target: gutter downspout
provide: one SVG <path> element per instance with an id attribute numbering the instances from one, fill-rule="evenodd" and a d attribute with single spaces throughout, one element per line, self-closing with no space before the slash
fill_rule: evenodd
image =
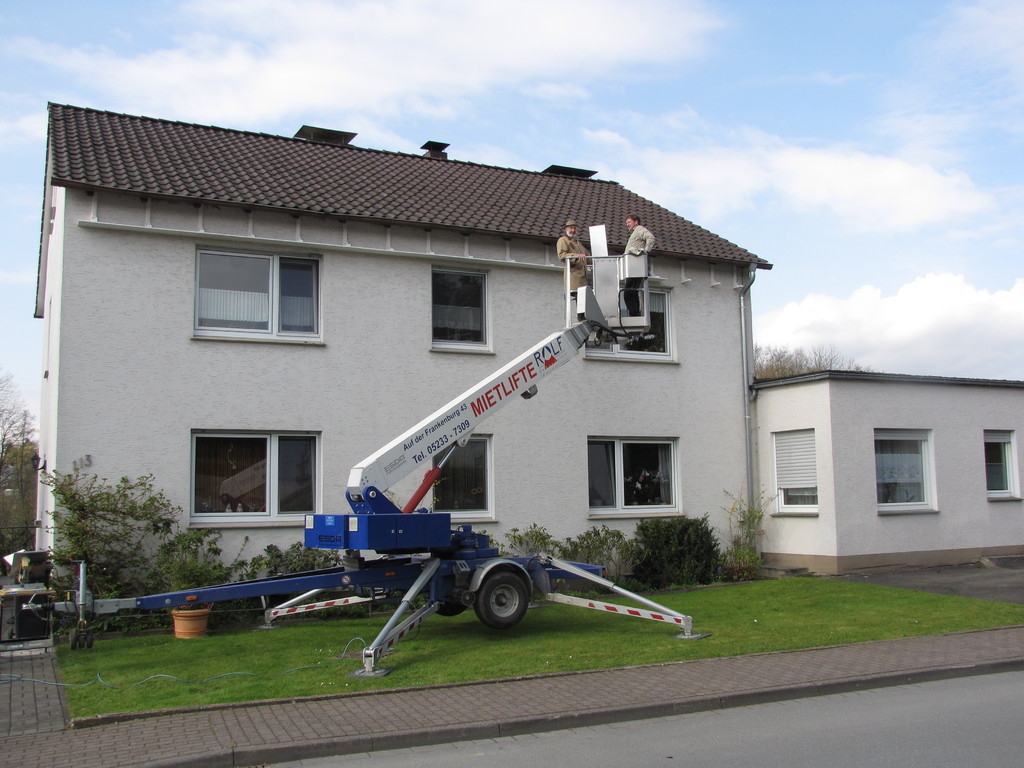
<path id="1" fill-rule="evenodd" d="M 753 507 L 755 495 L 754 486 L 753 430 L 751 408 L 752 401 L 757 397 L 753 387 L 754 379 L 752 355 L 753 351 L 752 329 L 747 317 L 749 309 L 746 298 L 756 278 L 757 265 L 751 264 L 748 268 L 747 280 L 740 288 L 739 303 L 744 394 L 744 414 L 746 465 L 747 504 L 749 509 Z"/>

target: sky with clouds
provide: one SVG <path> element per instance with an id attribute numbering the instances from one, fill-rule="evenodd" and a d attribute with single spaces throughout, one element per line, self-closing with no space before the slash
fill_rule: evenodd
<path id="1" fill-rule="evenodd" d="M 758 344 L 797 347 L 829 346 L 875 371 L 1024 381 L 1024 0 L 866 0 L 844 4 L 805 0 L 404 0 L 103 0 L 52 0 L 48 4 L 0 3 L 0 354 L 0 371 L 12 374 L 28 405 L 38 412 L 42 322 L 33 318 L 45 153 L 47 101 L 290 136 L 303 124 L 356 132 L 358 146 L 416 153 L 426 140 L 447 142 L 451 158 L 536 171 L 553 164 L 593 169 L 768 260 L 775 269 L 759 272 L 752 294 Z"/>

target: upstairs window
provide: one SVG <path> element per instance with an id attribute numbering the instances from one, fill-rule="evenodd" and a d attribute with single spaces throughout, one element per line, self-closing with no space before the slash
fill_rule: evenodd
<path id="1" fill-rule="evenodd" d="M 486 293 L 486 274 L 477 272 L 462 272 L 435 268 L 432 273 L 432 339 L 435 347 L 484 346 L 488 343 Z"/>
<path id="2" fill-rule="evenodd" d="M 667 293 L 653 290 L 649 292 L 650 300 L 650 312 L 651 328 L 646 334 L 628 339 L 612 341 L 605 340 L 602 344 L 587 342 L 587 355 L 596 357 L 605 355 L 618 357 L 642 359 L 649 358 L 668 358 L 671 352 L 669 305 L 669 297 Z"/>
<path id="3" fill-rule="evenodd" d="M 291 338 L 319 334 L 319 263 L 316 259 L 203 251 L 198 254 L 195 326 L 197 334 L 240 337 Z"/>
<path id="4" fill-rule="evenodd" d="M 989 498 L 1015 498 L 1019 492 L 1017 482 L 1014 436 L 1013 431 L 997 430 L 984 430 L 984 451 L 987 494 Z"/>
<path id="5" fill-rule="evenodd" d="M 816 461 L 815 434 L 813 429 L 774 433 L 774 440 L 777 488 L 780 511 L 809 511 L 818 505 L 818 495 Z"/>

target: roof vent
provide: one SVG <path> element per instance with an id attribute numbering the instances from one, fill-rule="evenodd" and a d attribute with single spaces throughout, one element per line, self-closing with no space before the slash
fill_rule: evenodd
<path id="1" fill-rule="evenodd" d="M 347 146 L 356 137 L 357 133 L 315 127 L 313 126 L 303 125 L 295 135 L 295 138 L 299 138 L 314 142 L 330 144 L 338 146 Z"/>
<path id="2" fill-rule="evenodd" d="M 428 141 L 420 148 L 426 150 L 423 156 L 429 158 L 446 160 L 449 157 L 445 151 L 450 145 L 446 143 L 434 141 Z"/>
<path id="3" fill-rule="evenodd" d="M 598 171 L 593 171 L 558 165 L 551 165 L 542 172 L 546 174 L 561 175 L 584 179 L 589 179 L 595 175 Z"/>

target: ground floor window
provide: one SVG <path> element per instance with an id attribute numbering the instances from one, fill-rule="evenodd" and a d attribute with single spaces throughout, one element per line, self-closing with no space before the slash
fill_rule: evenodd
<path id="1" fill-rule="evenodd" d="M 934 509 L 932 482 L 933 473 L 931 461 L 930 430 L 894 430 L 876 429 L 875 434 L 876 490 L 877 502 L 880 509 L 908 511 Z"/>
<path id="2" fill-rule="evenodd" d="M 193 436 L 193 515 L 207 519 L 214 517 L 234 519 L 245 517 L 266 517 L 298 515 L 316 512 L 316 464 L 317 440 L 315 435 L 279 433 L 214 433 L 196 432 Z"/>
<path id="3" fill-rule="evenodd" d="M 450 458 L 445 463 L 440 476 L 434 486 L 434 511 L 451 513 L 453 517 L 471 518 L 492 517 L 489 501 L 490 497 L 489 488 L 490 438 L 485 436 L 474 436 L 463 446 L 456 447 Z M 435 465 L 445 457 L 435 457 Z"/>
<path id="4" fill-rule="evenodd" d="M 1012 498 L 1018 494 L 1013 432 L 1005 430 L 984 430 L 984 450 L 987 494 L 991 498 Z"/>
<path id="5" fill-rule="evenodd" d="M 655 507 L 670 507 L 675 504 L 674 477 L 674 445 L 673 441 L 639 439 L 591 438 L 588 442 L 588 478 L 590 507 L 594 511 L 622 509 L 633 511 Z"/>
<path id="6" fill-rule="evenodd" d="M 784 511 L 788 508 L 798 508 L 793 511 L 807 511 L 818 506 L 818 495 L 816 461 L 815 434 L 813 429 L 778 432 L 774 434 L 774 452 L 779 508 Z"/>

